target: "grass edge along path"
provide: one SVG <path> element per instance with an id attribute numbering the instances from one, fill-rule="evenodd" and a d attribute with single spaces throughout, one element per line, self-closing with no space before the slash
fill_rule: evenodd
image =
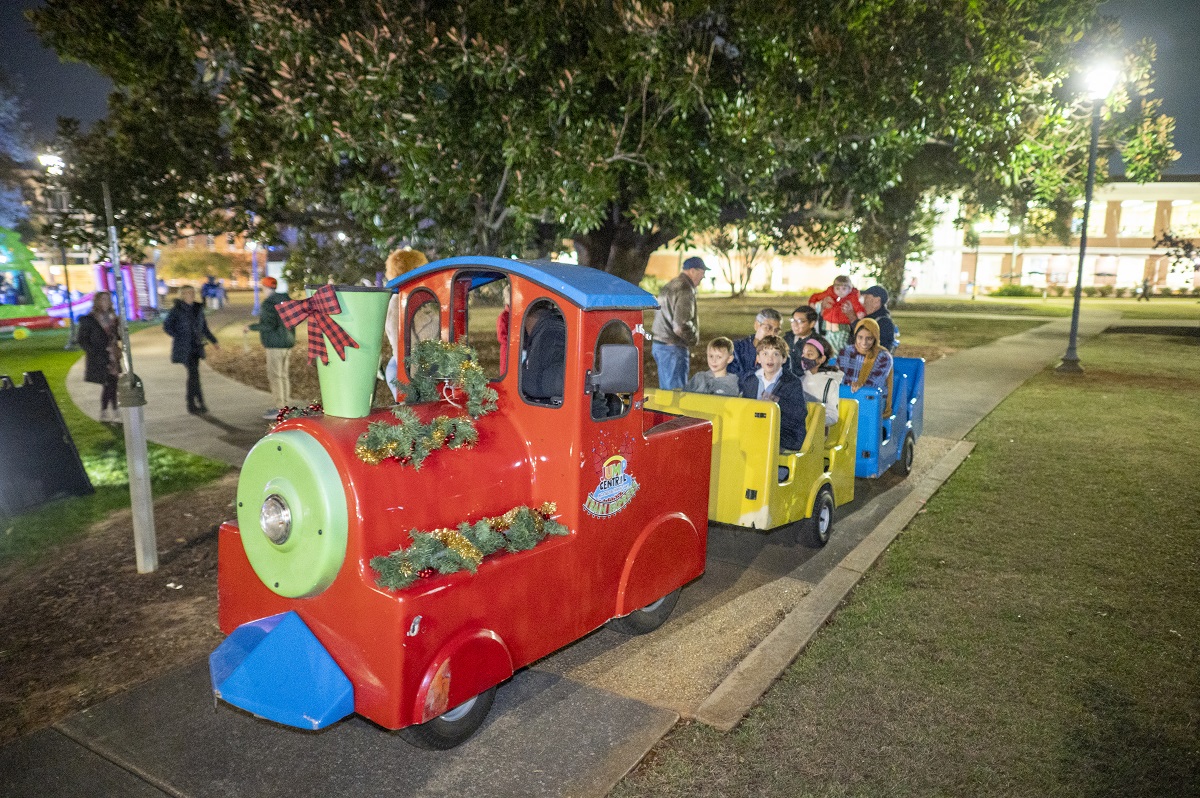
<path id="1" fill-rule="evenodd" d="M 1195 338 L 1105 334 L 1080 348 L 1086 374 L 1066 380 L 1047 369 L 1013 394 L 971 433 L 977 448 L 856 589 L 841 610 L 743 722 L 728 735 L 694 723 L 678 725 L 613 792 L 614 796 L 772 795 L 787 796 L 1071 795 L 1200 796 L 1200 567 L 1200 521 L 1196 517 L 1192 444 L 1200 438 L 1200 362 Z"/>
<path id="2" fill-rule="evenodd" d="M 0 340 L 0 373 L 9 375 L 17 387 L 22 384 L 22 374 L 41 370 L 45 376 L 95 490 L 93 495 L 58 499 L 34 510 L 11 517 L 0 516 L 0 568 L 21 562 L 34 561 L 56 545 L 81 537 L 90 525 L 107 517 L 111 512 L 131 506 L 122 427 L 94 421 L 75 405 L 66 388 L 66 375 L 75 362 L 84 355 L 78 350 L 65 350 L 67 330 L 34 333 L 24 340 Z M 194 489 L 218 479 L 230 470 L 226 464 L 150 442 L 148 448 L 153 497 L 157 499 L 178 491 Z M 90 385 L 98 405 L 101 386 Z M 133 331 L 147 325 L 133 325 Z"/>

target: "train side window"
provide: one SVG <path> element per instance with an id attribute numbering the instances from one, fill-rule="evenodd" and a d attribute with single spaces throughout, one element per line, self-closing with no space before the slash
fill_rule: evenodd
<path id="1" fill-rule="evenodd" d="M 436 296 L 430 291 L 423 289 L 417 289 L 410 294 L 406 306 L 405 341 L 405 353 L 411 357 L 420 341 L 435 340 L 441 337 L 441 306 Z M 411 364 L 407 371 L 412 376 Z"/>
<path id="2" fill-rule="evenodd" d="M 508 315 L 504 313 L 511 288 L 508 276 L 497 272 L 463 272 L 456 276 L 452 302 L 455 340 L 469 345 L 476 351 L 478 363 L 490 381 L 497 381 L 504 376 L 507 366 L 507 352 L 510 333 Z"/>
<path id="3" fill-rule="evenodd" d="M 528 403 L 556 407 L 561 406 L 563 398 L 567 344 L 567 331 L 563 314 L 557 305 L 549 300 L 542 299 L 534 302 L 527 308 L 522 320 L 520 363 L 519 370 L 519 389 L 523 399 Z"/>
<path id="4" fill-rule="evenodd" d="M 607 420 L 623 417 L 628 413 L 632 402 L 632 395 L 625 393 L 604 393 L 597 390 L 591 394 L 591 415 L 593 420 Z M 597 337 L 593 369 L 596 373 L 602 371 L 604 364 L 602 360 L 602 347 L 607 344 L 621 344 L 633 346 L 633 337 L 630 328 L 622 321 L 614 320 L 604 326 Z"/>

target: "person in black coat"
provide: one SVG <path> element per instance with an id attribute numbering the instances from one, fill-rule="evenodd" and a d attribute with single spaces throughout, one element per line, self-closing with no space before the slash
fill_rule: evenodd
<path id="1" fill-rule="evenodd" d="M 164 331 L 173 338 L 171 362 L 183 364 L 187 370 L 186 394 L 188 413 L 199 414 L 208 412 L 201 389 L 199 374 L 199 361 L 205 357 L 205 344 L 207 340 L 219 349 L 218 340 L 209 329 L 204 313 L 204 305 L 195 301 L 195 289 L 188 285 L 181 289 L 179 298 L 165 320 L 163 326 Z"/>
<path id="2" fill-rule="evenodd" d="M 780 446 L 783 450 L 797 451 L 802 448 L 806 435 L 807 404 L 801 379 L 785 366 L 788 361 L 788 346 L 780 336 L 768 335 L 760 339 L 756 345 L 758 369 L 741 377 L 740 385 L 742 397 L 776 402 L 779 406 L 781 419 Z"/>
<path id="3" fill-rule="evenodd" d="M 520 370 L 520 388 L 526 398 L 542 403 L 560 406 L 563 400 L 567 333 L 565 322 L 558 310 L 548 303 L 537 305 L 527 313 L 524 322 L 525 337 Z"/>
<path id="4" fill-rule="evenodd" d="M 880 332 L 879 345 L 889 352 L 893 352 L 899 344 L 899 330 L 890 314 L 887 306 L 889 295 L 886 289 L 877 285 L 865 289 L 861 295 L 861 301 L 867 312 L 866 318 L 874 319 L 879 327 Z"/>
<path id="5" fill-rule="evenodd" d="M 77 342 L 85 354 L 85 381 L 102 385 L 100 421 L 118 421 L 117 410 L 117 384 L 120 371 L 121 351 L 119 342 L 117 318 L 110 293 L 106 291 L 95 292 L 91 312 L 80 318 L 77 329 Z"/>

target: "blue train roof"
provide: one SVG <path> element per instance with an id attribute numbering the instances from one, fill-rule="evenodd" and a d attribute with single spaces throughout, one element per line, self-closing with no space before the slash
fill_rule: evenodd
<path id="1" fill-rule="evenodd" d="M 474 267 L 486 270 L 473 280 L 472 288 L 501 278 L 500 272 L 515 274 L 556 293 L 585 310 L 614 309 L 653 309 L 658 307 L 655 297 L 638 286 L 597 269 L 570 264 L 539 260 L 527 261 L 486 256 L 460 256 L 434 261 L 397 277 L 387 283 L 387 287 L 396 290 L 408 282 L 449 267 Z M 497 269 L 495 274 L 485 273 L 488 268 Z"/>

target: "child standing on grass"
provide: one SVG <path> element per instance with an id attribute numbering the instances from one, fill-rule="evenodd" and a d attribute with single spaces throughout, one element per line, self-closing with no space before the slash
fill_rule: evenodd
<path id="1" fill-rule="evenodd" d="M 856 320 L 866 317 L 867 313 L 860 299 L 859 292 L 853 286 L 848 275 L 838 275 L 830 287 L 809 297 L 809 304 L 819 308 L 824 324 L 824 335 L 837 352 L 849 344 L 851 328 Z"/>
<path id="2" fill-rule="evenodd" d="M 738 376 L 729 373 L 727 369 L 734 359 L 734 344 L 730 338 L 722 336 L 712 340 L 707 346 L 707 359 L 710 371 L 696 373 L 689 381 L 684 390 L 691 392 L 735 397 L 740 395 Z"/>

